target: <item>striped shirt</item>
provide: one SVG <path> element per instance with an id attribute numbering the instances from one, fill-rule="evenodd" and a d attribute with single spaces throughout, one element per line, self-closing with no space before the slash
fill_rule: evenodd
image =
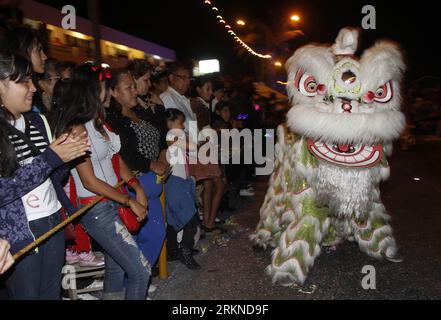
<path id="1" fill-rule="evenodd" d="M 61 205 L 58 199 L 50 178 L 26 195 L 21 198 L 27 215 L 28 221 L 32 221 L 49 216 L 61 209 Z M 16 127 L 15 128 L 24 133 L 41 152 L 45 151 L 48 145 L 45 139 L 38 129 L 22 116 L 20 118 L 9 122 Z M 15 149 L 18 161 L 21 166 L 31 163 L 35 155 L 32 151 L 31 147 L 22 139 L 17 134 L 11 134 L 9 138 Z"/>
<path id="2" fill-rule="evenodd" d="M 35 126 L 26 121 L 23 116 L 12 124 L 19 130 L 25 133 L 26 136 L 30 138 L 31 142 L 41 151 L 39 152 L 44 152 L 48 145 L 44 138 Z M 33 156 L 31 148 L 25 141 L 15 134 L 8 136 L 12 144 L 14 145 L 18 161 L 20 164 L 22 166 L 31 162 L 33 158 Z"/>

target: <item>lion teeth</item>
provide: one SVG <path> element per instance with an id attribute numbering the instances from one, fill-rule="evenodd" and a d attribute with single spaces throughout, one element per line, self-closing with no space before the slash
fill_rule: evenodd
<path id="1" fill-rule="evenodd" d="M 362 156 L 363 154 L 364 158 L 368 158 L 371 154 L 372 153 L 365 150 L 364 149 L 361 153 Z"/>
<path id="2" fill-rule="evenodd" d="M 329 153 L 328 149 L 326 147 L 320 146 L 319 148 L 318 146 L 318 151 L 321 152 L 321 153 L 327 155 L 325 154 Z"/>

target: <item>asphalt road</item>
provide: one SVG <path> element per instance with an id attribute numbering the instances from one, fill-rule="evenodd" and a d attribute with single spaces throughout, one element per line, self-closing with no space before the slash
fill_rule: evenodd
<path id="1" fill-rule="evenodd" d="M 198 271 L 190 271 L 177 261 L 169 263 L 170 277 L 166 280 L 153 280 L 159 289 L 150 297 L 155 299 L 178 299 L 187 300 L 210 299 L 266 299 L 270 300 L 303 299 L 441 299 L 441 202 L 441 142 L 421 143 L 408 151 L 396 150 L 390 160 L 391 166 L 391 177 L 382 187 L 382 198 L 392 218 L 392 224 L 400 251 L 405 260 L 400 264 L 372 259 L 360 252 L 356 244 L 347 242 L 339 246 L 336 251 L 322 252 L 303 287 L 284 287 L 272 284 L 263 271 L 270 261 L 269 253 L 257 253 L 253 251 L 248 237 L 258 222 L 258 212 L 266 190 L 267 180 L 262 178 L 255 184 L 257 191 L 256 196 L 240 200 L 239 207 L 232 217 L 234 223 L 228 227 L 230 232 L 222 237 L 210 237 L 200 242 L 205 251 L 195 257 L 203 268 Z M 361 285 L 364 275 L 361 269 L 366 265 L 374 266 L 376 274 L 376 290 L 364 290 Z"/>

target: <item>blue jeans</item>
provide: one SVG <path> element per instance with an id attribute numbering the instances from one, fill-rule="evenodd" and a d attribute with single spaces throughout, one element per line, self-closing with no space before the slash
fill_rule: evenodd
<path id="1" fill-rule="evenodd" d="M 64 231 L 59 231 L 38 247 L 38 252 L 32 251 L 22 259 L 18 261 L 8 275 L 6 282 L 7 291 L 10 299 L 19 300 L 57 300 L 61 299 L 61 291 L 62 269 L 64 264 L 65 252 L 65 246 Z M 29 223 L 32 234 L 37 238 L 51 229 L 61 222 L 60 213 L 56 212 L 50 216 L 33 221 Z"/>
<path id="2" fill-rule="evenodd" d="M 120 219 L 118 215 L 118 204 L 112 201 L 107 201 L 99 203 L 92 208 L 82 217 L 81 222 L 89 234 L 105 251 L 105 273 L 104 280 L 103 297 L 113 298 L 117 299 L 121 297 L 124 290 L 124 277 L 127 276 L 125 299 L 130 300 L 145 300 L 147 296 L 147 290 L 150 277 L 150 266 L 142 253 L 137 246 L 132 236 Z"/>

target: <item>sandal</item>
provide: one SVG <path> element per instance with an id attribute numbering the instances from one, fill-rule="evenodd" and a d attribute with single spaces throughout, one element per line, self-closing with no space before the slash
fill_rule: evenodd
<path id="1" fill-rule="evenodd" d="M 220 233 L 222 234 L 227 232 L 228 231 L 222 228 L 218 227 L 209 228 L 203 225 L 202 226 L 201 225 L 202 229 L 205 233 Z"/>

